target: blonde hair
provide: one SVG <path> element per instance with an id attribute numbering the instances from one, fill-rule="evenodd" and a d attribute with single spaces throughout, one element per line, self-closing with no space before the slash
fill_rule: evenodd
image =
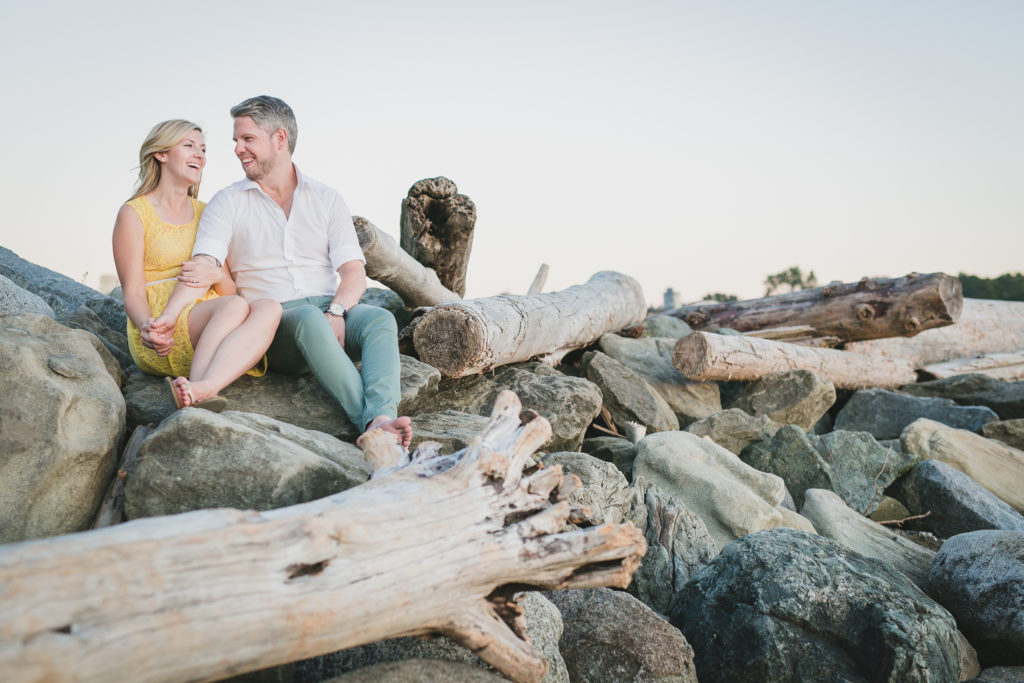
<path id="1" fill-rule="evenodd" d="M 143 141 L 139 154 L 139 175 L 135 190 L 129 201 L 152 191 L 158 186 L 161 176 L 161 164 L 154 156 L 159 153 L 168 152 L 193 131 L 203 132 L 200 126 L 187 120 L 173 119 L 156 124 Z M 187 194 L 191 197 L 198 197 L 199 183 L 188 186 Z"/>

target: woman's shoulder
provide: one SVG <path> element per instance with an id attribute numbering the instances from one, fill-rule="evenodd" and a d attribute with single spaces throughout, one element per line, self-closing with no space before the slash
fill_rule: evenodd
<path id="1" fill-rule="evenodd" d="M 152 208 L 144 194 L 124 202 L 119 211 L 119 215 L 123 213 L 130 216 L 133 211 L 143 225 L 148 224 L 148 220 Z"/>
<path id="2" fill-rule="evenodd" d="M 202 201 L 195 198 L 192 198 L 194 208 L 194 212 L 195 220 L 198 221 L 202 213 L 207 205 L 207 203 Z"/>

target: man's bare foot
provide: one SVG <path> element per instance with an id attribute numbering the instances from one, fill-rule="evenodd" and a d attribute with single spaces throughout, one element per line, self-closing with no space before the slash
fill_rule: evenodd
<path id="1" fill-rule="evenodd" d="M 411 442 L 412 431 L 410 418 L 406 416 L 402 416 L 393 418 L 388 415 L 380 415 L 371 421 L 366 430 L 368 432 L 375 429 L 381 429 L 387 432 L 395 434 L 402 448 L 408 449 Z"/>

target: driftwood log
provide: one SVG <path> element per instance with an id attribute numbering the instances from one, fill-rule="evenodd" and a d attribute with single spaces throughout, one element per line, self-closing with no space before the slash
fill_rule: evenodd
<path id="1" fill-rule="evenodd" d="M 419 359 L 439 369 L 445 377 L 456 377 L 477 373 L 502 365 L 536 358 L 554 365 L 569 351 L 588 345 L 605 333 L 635 325 L 645 318 L 647 305 L 639 283 L 631 277 L 611 271 L 602 271 L 591 277 L 587 283 L 556 292 L 528 296 L 506 295 L 443 304 L 428 311 L 417 321 L 413 334 L 414 346 Z"/>
<path id="2" fill-rule="evenodd" d="M 808 369 L 828 380 L 838 389 L 854 389 L 876 387 L 895 387 L 917 381 L 917 376 L 913 366 L 909 362 L 825 348 L 816 348 L 781 342 L 738 335 L 725 335 L 703 332 L 695 332 L 678 340 L 673 350 L 672 363 L 686 377 L 693 380 L 708 381 L 736 380 L 751 381 L 772 373 L 798 369 Z"/>
<path id="3" fill-rule="evenodd" d="M 962 288 L 957 278 L 941 273 L 923 275 L 914 274 L 892 279 L 863 279 L 855 283 L 833 283 L 826 286 L 746 301 L 698 304 L 674 309 L 665 313 L 682 319 L 695 329 L 713 331 L 720 328 L 730 328 L 742 332 L 775 328 L 804 327 L 809 338 L 836 338 L 844 342 L 849 341 L 914 335 L 924 330 L 951 324 L 957 320 L 962 306 Z"/>
<path id="4" fill-rule="evenodd" d="M 383 232 L 365 218 L 354 216 L 353 220 L 361 248 L 366 259 L 366 274 L 398 294 L 408 308 L 437 305 L 446 301 L 459 300 L 461 296 L 443 286 L 434 270 L 424 266 L 403 250 L 391 236 Z"/>
<path id="5" fill-rule="evenodd" d="M 212 680 L 392 637 L 441 633 L 461 642 L 514 681 L 538 681 L 547 665 L 524 637 L 522 613 L 511 597 L 525 586 L 546 589 L 627 585 L 647 546 L 641 533 L 629 523 L 563 531 L 572 513 L 565 499 L 579 480 L 555 467 L 527 471 L 533 451 L 551 435 L 547 421 L 521 409 L 516 395 L 505 391 L 497 400 L 488 427 L 462 452 L 441 457 L 435 443 L 410 457 L 380 429 L 360 438 L 375 475 L 368 483 L 321 500 L 265 512 L 219 509 L 139 520 L 99 530 L 0 547 L 0 681 Z"/>
<path id="6" fill-rule="evenodd" d="M 465 295 L 467 266 L 471 250 L 476 216 L 476 206 L 467 196 L 458 194 L 456 184 L 444 176 L 417 181 L 411 188 L 402 203 L 400 224 L 401 228 L 400 239 L 401 247 L 415 259 L 436 272 L 443 286 L 457 293 L 460 298 Z"/>
<path id="7" fill-rule="evenodd" d="M 918 367 L 940 362 L 982 354 L 1014 352 L 1024 348 L 1024 302 L 964 299 L 963 311 L 955 325 L 927 331 L 910 339 L 899 338 L 857 342 L 846 345 L 847 350 L 909 360 Z"/>
<path id="8" fill-rule="evenodd" d="M 118 467 L 101 504 L 93 523 L 92 528 L 100 528 L 124 522 L 124 492 L 126 479 L 132 471 L 142 444 L 153 430 L 151 426 L 137 425 L 124 449 Z"/>
<path id="9" fill-rule="evenodd" d="M 981 374 L 1007 381 L 1013 381 L 1024 380 L 1024 350 L 1011 353 L 995 353 L 960 359 L 922 366 L 919 370 L 932 378 L 940 379 L 965 374 Z"/>

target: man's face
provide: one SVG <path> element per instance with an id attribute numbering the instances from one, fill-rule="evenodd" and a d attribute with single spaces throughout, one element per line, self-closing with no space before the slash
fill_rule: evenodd
<path id="1" fill-rule="evenodd" d="M 235 118 L 233 138 L 235 142 L 235 153 L 242 165 L 243 170 L 248 179 L 258 182 L 267 176 L 276 164 L 280 153 L 271 134 L 258 125 L 248 116 Z"/>

